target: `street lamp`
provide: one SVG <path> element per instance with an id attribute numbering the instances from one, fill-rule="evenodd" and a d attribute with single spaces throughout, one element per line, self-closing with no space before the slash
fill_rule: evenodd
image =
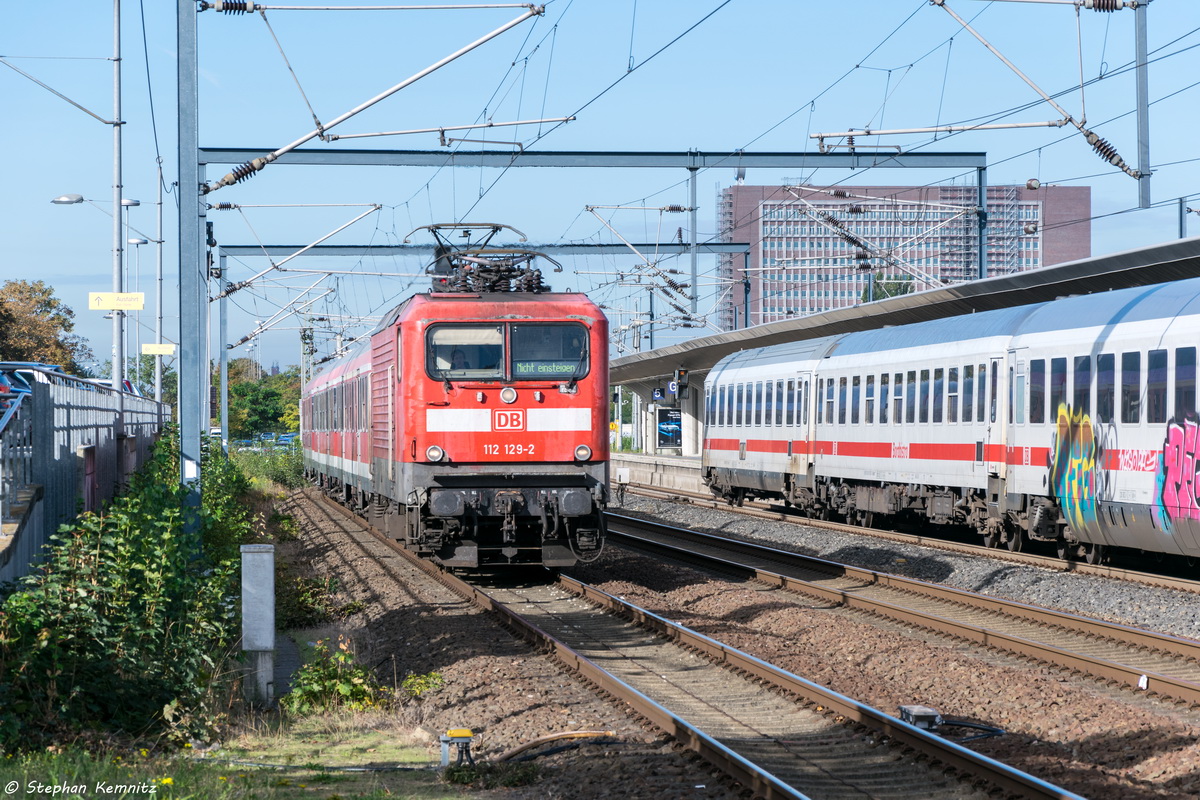
<path id="1" fill-rule="evenodd" d="M 111 313 L 113 322 L 112 389 L 123 393 L 125 372 L 124 365 L 125 354 L 124 341 L 124 311 L 114 309 Z M 51 203 L 61 205 L 73 205 L 85 202 L 97 208 L 114 219 L 114 228 L 118 230 L 121 223 L 120 217 L 79 194 L 69 193 L 53 198 Z M 113 292 L 120 295 L 123 291 L 124 250 L 118 237 L 114 246 Z M 121 199 L 120 206 L 126 209 L 140 205 L 140 201 L 129 199 Z M 125 222 L 127 239 L 130 230 L 127 213 Z M 123 418 L 123 404 L 119 402 L 121 406 L 120 413 Z"/>
<path id="2" fill-rule="evenodd" d="M 140 384 L 142 379 L 141 342 L 140 310 L 135 316 L 135 335 L 134 368 L 133 379 Z M 149 243 L 149 239 L 141 237 L 131 237 L 127 239 L 127 244 L 134 246 L 135 254 L 135 264 L 132 283 L 135 292 L 140 290 L 140 246 Z M 131 283 L 127 281 L 127 286 Z"/>

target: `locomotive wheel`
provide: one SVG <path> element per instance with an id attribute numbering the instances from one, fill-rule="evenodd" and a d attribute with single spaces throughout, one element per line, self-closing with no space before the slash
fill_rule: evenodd
<path id="1" fill-rule="evenodd" d="M 1058 558 L 1067 561 L 1073 560 L 1074 556 L 1075 548 L 1064 539 L 1060 537 L 1056 542 L 1056 549 Z"/>
<path id="2" fill-rule="evenodd" d="M 997 534 L 993 530 L 988 530 L 982 537 L 982 543 L 985 548 L 994 548 L 998 546 L 999 542 Z"/>
<path id="3" fill-rule="evenodd" d="M 1020 529 L 1015 529 L 1006 542 L 1008 550 L 1012 552 L 1021 552 L 1024 547 L 1024 538 Z"/>

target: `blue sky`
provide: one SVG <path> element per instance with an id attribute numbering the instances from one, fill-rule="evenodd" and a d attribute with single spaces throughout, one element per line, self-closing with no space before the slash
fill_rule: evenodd
<path id="1" fill-rule="evenodd" d="M 464 136 L 546 150 L 815 150 L 810 134 L 860 128 L 907 128 L 981 121 L 1038 122 L 1060 116 L 945 12 L 923 0 L 843 0 L 837 3 L 730 0 L 553 0 L 542 16 L 524 23 L 330 131 L 346 134 L 578 115 L 571 124 L 497 128 Z M 21 69 L 107 120 L 113 113 L 113 5 L 48 0 L 10 8 L 0 38 L 0 92 L 6 113 L 5 252 L 0 278 L 42 278 L 77 312 L 77 328 L 104 361 L 111 345 L 111 324 L 86 308 L 87 292 L 111 289 L 112 144 L 111 129 L 8 67 Z M 419 225 L 460 220 L 508 223 L 538 241 L 611 241 L 614 237 L 584 206 L 688 204 L 686 171 L 307 168 L 272 165 L 248 182 L 212 193 L 208 200 L 263 207 L 209 215 L 221 244 L 308 244 L 344 224 L 372 203 L 383 207 L 328 241 L 343 244 L 396 243 Z M 203 146 L 276 149 L 313 131 L 313 115 L 326 123 L 520 14 L 518 9 L 439 11 L 267 11 L 266 17 L 200 13 L 200 141 Z M 1192 0 L 1154 0 L 1149 7 L 1152 189 L 1155 208 L 1137 211 L 1137 183 L 1099 159 L 1071 127 L 887 137 L 879 142 L 932 151 L 986 151 L 991 184 L 1027 181 L 1093 186 L 1093 253 L 1102 254 L 1165 241 L 1178 236 L 1176 197 L 1200 197 L 1194 127 L 1200 90 L 1200 7 Z M 1040 86 L 1101 134 L 1132 164 L 1137 158 L 1133 71 L 1134 13 L 1079 11 L 1069 5 L 947 0 L 952 7 Z M 154 238 L 156 140 L 168 183 L 175 180 L 175 3 L 122 0 L 124 194 L 143 203 L 130 214 L 133 227 Z M 311 306 L 316 314 L 352 317 L 379 315 L 422 286 L 416 260 L 390 259 L 304 261 L 303 268 L 392 273 L 388 276 L 341 276 L 326 283 L 336 290 Z M 588 290 L 610 305 L 618 325 L 642 298 L 608 284 L 610 274 L 633 266 L 633 256 L 565 258 L 566 272 L 552 276 L 554 287 Z M 948 172 L 824 170 L 802 176 L 751 170 L 748 183 L 915 184 L 974 178 Z M 286 282 L 253 286 L 232 297 L 230 339 L 238 340 L 318 276 L 300 275 Z M 605 209 L 603 216 L 630 241 L 672 237 L 687 216 Z M 176 336 L 176 197 L 172 186 L 164 201 L 167 338 Z M 289 318 L 259 338 L 259 358 L 286 366 L 300 358 L 296 321 Z M 699 238 L 715 233 L 715 197 L 736 178 L 732 169 L 714 169 L 699 174 Z M 439 149 L 436 134 L 336 141 L 338 147 Z M 155 250 L 150 245 L 130 259 L 129 287 L 151 292 Z M 231 262 L 231 278 L 246 279 L 271 265 L 263 257 Z M 703 312 L 713 301 L 713 260 L 701 258 Z M 56 206 L 49 199 L 64 193 L 81 193 L 96 205 Z M 141 342 L 152 337 L 152 301 L 142 318 Z M 364 331 L 347 321 L 344 336 Z M 210 182 L 227 170 L 211 167 Z"/>

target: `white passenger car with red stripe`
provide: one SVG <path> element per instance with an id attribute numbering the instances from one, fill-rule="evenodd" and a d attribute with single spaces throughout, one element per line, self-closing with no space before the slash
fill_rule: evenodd
<path id="1" fill-rule="evenodd" d="M 713 492 L 737 503 L 749 496 L 778 497 L 823 518 L 833 514 L 868 523 L 878 514 L 973 526 L 989 544 L 1019 549 L 1029 539 L 1055 542 L 1061 555 L 1098 561 L 1110 546 L 1200 557 L 1200 505 L 1195 488 L 1197 345 L 1200 341 L 1200 280 L 1193 279 L 745 351 L 723 358 L 707 376 L 703 472 Z"/>

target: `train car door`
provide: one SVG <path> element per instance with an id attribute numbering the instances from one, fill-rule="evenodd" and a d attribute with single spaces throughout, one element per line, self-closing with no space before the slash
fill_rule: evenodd
<path id="1" fill-rule="evenodd" d="M 789 399 L 795 406 L 793 433 L 789 441 L 789 470 L 796 485 L 811 488 L 814 469 L 814 443 L 816 416 L 813 407 L 815 401 L 815 386 L 812 371 L 799 371 L 796 376 L 792 395 Z"/>
<path id="2" fill-rule="evenodd" d="M 985 457 L 989 475 L 1005 480 L 1007 472 L 1006 444 L 1007 420 L 1009 416 L 1011 396 L 1007 389 L 1009 365 L 1015 362 L 1015 354 L 1010 351 L 1006 359 L 992 358 L 986 364 L 986 383 L 984 387 L 986 399 L 986 428 Z"/>

